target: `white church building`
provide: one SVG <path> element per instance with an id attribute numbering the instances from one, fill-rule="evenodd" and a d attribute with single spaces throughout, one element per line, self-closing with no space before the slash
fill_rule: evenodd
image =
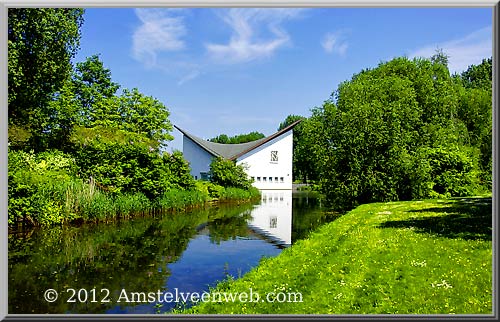
<path id="1" fill-rule="evenodd" d="M 176 126 L 175 126 L 183 135 L 183 153 L 191 168 L 191 175 L 196 179 L 207 179 L 212 159 L 219 156 L 227 159 L 236 161 L 236 164 L 245 165 L 247 174 L 253 181 L 253 185 L 257 188 L 262 190 L 275 189 L 292 189 L 293 140 L 293 127 L 300 122 L 300 120 L 291 124 L 285 128 L 267 137 L 250 142 L 239 144 L 223 144 L 211 142 L 196 136 Z"/>

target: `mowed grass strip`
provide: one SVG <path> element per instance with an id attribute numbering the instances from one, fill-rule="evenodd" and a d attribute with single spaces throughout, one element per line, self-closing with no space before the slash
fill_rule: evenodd
<path id="1" fill-rule="evenodd" d="M 263 259 L 260 265 L 238 280 L 221 282 L 212 292 L 257 293 L 261 296 L 259 302 L 204 302 L 179 313 L 224 314 L 492 314 L 492 244 L 491 197 L 444 200 L 432 200 L 367 204 L 359 207 L 314 232 L 309 238 L 298 242 L 274 258 Z M 302 293 L 302 302 L 267 302 L 265 297 L 272 292 L 289 294 L 297 292 Z M 276 296 L 270 298 L 283 300 L 286 296 Z"/>

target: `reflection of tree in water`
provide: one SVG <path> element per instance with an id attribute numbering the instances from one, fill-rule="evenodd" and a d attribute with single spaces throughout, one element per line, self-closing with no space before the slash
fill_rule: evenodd
<path id="1" fill-rule="evenodd" d="M 209 238 L 212 243 L 220 244 L 221 241 L 232 240 L 236 239 L 236 237 L 244 237 L 248 236 L 248 232 L 247 221 L 252 218 L 251 214 L 251 210 L 246 210 L 246 211 L 237 215 L 226 217 L 219 218 L 208 222 L 207 226 L 210 233 Z"/>
<path id="2" fill-rule="evenodd" d="M 324 224 L 335 220 L 341 214 L 333 212 L 329 212 L 321 208 L 321 204 L 317 194 L 301 193 L 293 194 L 292 219 L 292 243 L 298 240 L 306 238 L 312 232 Z"/>
<path id="3" fill-rule="evenodd" d="M 158 218 L 140 218 L 108 224 L 91 225 L 79 227 L 56 227 L 49 229 L 38 229 L 30 235 L 9 235 L 9 313 L 102 313 L 115 306 L 121 290 L 125 289 L 129 292 L 155 292 L 163 288 L 170 273 L 166 265 L 176 261 L 185 250 L 191 238 L 197 233 L 196 227 L 205 222 L 221 222 L 229 215 L 228 225 L 235 219 L 234 226 L 237 230 L 243 217 L 237 217 L 251 206 L 224 206 L 186 213 L 166 214 Z M 96 288 L 96 301 L 101 299 L 100 289 L 105 288 L 110 290 L 111 303 L 66 303 L 69 294 L 61 292 L 69 288 L 90 290 Z M 50 288 L 55 289 L 61 295 L 57 301 L 48 304 L 43 298 L 44 291 Z M 212 224 L 218 227 L 217 237 L 229 234 L 218 224 Z M 124 307 L 132 303 L 123 303 Z"/>

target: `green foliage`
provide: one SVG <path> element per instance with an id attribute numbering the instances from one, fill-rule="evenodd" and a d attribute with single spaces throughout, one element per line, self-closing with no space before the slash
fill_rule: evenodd
<path id="1" fill-rule="evenodd" d="M 479 163 L 481 170 L 480 176 L 484 186 L 491 189 L 492 177 L 492 78 L 492 58 L 484 59 L 480 65 L 472 65 L 458 77 L 465 88 L 461 92 L 458 116 L 465 124 L 469 133 L 470 144 L 478 148 L 480 152 Z"/>
<path id="2" fill-rule="evenodd" d="M 222 134 L 216 137 L 209 139 L 208 141 L 216 143 L 227 144 L 236 144 L 245 143 L 261 139 L 265 137 L 265 135 L 259 132 L 254 131 L 247 134 L 243 134 L 232 136 L 234 137 L 229 137 L 225 134 Z"/>
<path id="3" fill-rule="evenodd" d="M 88 178 L 92 177 L 101 188 L 114 194 L 123 193 L 143 193 L 151 200 L 161 196 L 164 192 L 174 189 L 193 189 L 194 181 L 190 175 L 189 165 L 180 152 L 160 154 L 154 146 L 156 141 L 134 133 L 110 128 L 97 127 L 92 129 L 82 128 L 71 138 L 74 145 L 73 153 L 81 170 L 82 177 Z"/>
<path id="4" fill-rule="evenodd" d="M 411 190 L 411 198 L 418 199 L 433 197 L 446 198 L 458 196 L 470 196 L 475 194 L 481 190 L 479 184 L 478 175 L 477 154 L 473 149 L 443 147 L 431 148 L 425 147 L 418 150 L 413 157 L 409 165 L 413 170 L 410 174 Z"/>
<path id="5" fill-rule="evenodd" d="M 8 144 L 9 148 L 14 149 L 20 149 L 28 145 L 28 142 L 31 137 L 31 134 L 27 128 L 25 127 L 12 124 L 8 126 Z"/>
<path id="6" fill-rule="evenodd" d="M 245 201 L 254 199 L 260 196 L 260 191 L 256 188 L 252 186 L 246 189 L 231 187 L 224 187 L 214 183 L 205 181 L 198 180 L 196 183 L 196 190 L 207 196 L 210 200 L 229 201 L 235 200 L 240 201 Z"/>
<path id="7" fill-rule="evenodd" d="M 70 83 L 79 106 L 78 124 L 88 127 L 93 127 L 97 121 L 102 121 L 108 117 L 106 108 L 110 105 L 106 100 L 113 98 L 120 86 L 111 80 L 111 71 L 104 66 L 98 55 L 88 56 L 84 62 L 78 62 L 75 67 L 71 78 Z"/>
<path id="8" fill-rule="evenodd" d="M 437 63 L 441 64 L 446 67 L 448 66 L 449 58 L 450 56 L 445 53 L 444 52 L 444 51 L 440 48 L 436 50 L 436 52 L 430 59 L 433 63 Z"/>
<path id="9" fill-rule="evenodd" d="M 142 134 L 150 139 L 158 141 L 161 144 L 168 140 L 174 139 L 169 133 L 173 128 L 168 118 L 170 114 L 166 107 L 158 100 L 152 97 L 140 93 L 137 88 L 130 90 L 125 89 L 119 99 L 118 111 L 114 111 L 118 127 L 126 131 Z"/>
<path id="10" fill-rule="evenodd" d="M 465 196 L 472 195 L 477 188 L 479 174 L 477 162 L 480 149 L 469 145 L 470 132 L 473 140 L 477 141 L 474 131 L 488 123 L 488 98 L 473 92 L 469 98 L 461 89 L 460 85 L 450 76 L 443 57 L 435 57 L 431 60 L 396 58 L 371 70 L 365 70 L 343 83 L 322 108 L 313 110 L 313 116 L 303 125 L 313 146 L 311 158 L 321 173 L 321 189 L 330 203 L 339 208 L 351 208 L 359 204 L 378 201 L 391 201 L 442 195 Z M 472 104 L 476 110 L 466 108 L 465 102 Z M 480 105 L 473 100 L 481 100 Z"/>
<path id="11" fill-rule="evenodd" d="M 276 130 L 280 131 L 295 122 L 300 120 L 304 120 L 305 118 L 305 117 L 298 115 L 291 114 L 287 116 L 284 121 L 280 123 L 278 129 Z M 296 129 L 297 128 L 294 128 L 294 132 Z"/>
<path id="12" fill-rule="evenodd" d="M 242 165 L 238 165 L 233 161 L 225 159 L 221 157 L 216 157 L 218 158 L 214 158 L 210 165 L 210 169 L 209 173 L 211 182 L 215 183 L 224 187 L 232 187 L 244 189 L 248 189 L 252 186 L 252 182 L 250 178 L 246 175 L 245 169 Z"/>
<path id="13" fill-rule="evenodd" d="M 182 195 L 181 202 L 189 205 L 201 202 L 215 194 L 222 195 L 221 187 L 216 187 L 204 194 L 195 190 L 195 182 L 191 176 L 189 165 L 180 152 L 162 153 L 161 149 L 172 137 L 169 133 L 172 129 L 167 108 L 157 99 L 140 93 L 138 89 L 123 89 L 122 94 L 116 95 L 120 85 L 112 81 L 111 72 L 96 54 L 73 66 L 70 61 L 78 50 L 83 9 L 9 9 L 9 157 L 9 225 L 21 222 L 36 225 L 49 225 L 78 219 L 89 220 L 105 220 L 118 216 L 128 216 L 139 211 L 148 211 L 155 205 L 168 206 L 169 192 L 175 197 Z M 237 184 L 244 185 L 245 181 L 239 180 Z M 172 204 L 177 208 L 175 199 Z"/>
<path id="14" fill-rule="evenodd" d="M 308 138 L 309 134 L 306 128 L 307 126 L 308 119 L 302 116 L 296 115 L 288 115 L 284 121 L 279 124 L 278 131 L 279 131 L 299 120 L 302 121 L 293 128 L 293 162 L 292 177 L 294 181 L 298 180 L 306 183 L 311 180 L 317 180 L 318 176 L 317 171 L 313 157 L 314 157 L 314 145 Z"/>
<path id="15" fill-rule="evenodd" d="M 46 152 L 36 155 L 32 151 L 28 153 L 21 151 L 9 151 L 8 192 L 9 203 L 8 208 L 8 222 L 11 226 L 21 220 L 30 224 L 38 224 L 47 225 L 57 223 L 61 223 L 66 220 L 63 210 L 63 203 L 57 188 L 61 183 L 70 180 L 76 171 L 76 166 L 74 160 L 61 152 L 57 151 Z"/>
<path id="16" fill-rule="evenodd" d="M 164 193 L 157 199 L 157 204 L 159 209 L 180 210 L 185 210 L 185 209 L 193 206 L 202 205 L 208 201 L 208 196 L 202 192 L 195 190 L 186 191 L 182 190 L 171 190 Z"/>
<path id="17" fill-rule="evenodd" d="M 8 86 L 9 124 L 25 125 L 33 135 L 31 144 L 35 145 L 39 142 L 42 131 L 47 130 L 51 125 L 49 119 L 51 112 L 47 107 L 53 93 L 59 90 L 63 85 L 71 71 L 71 60 L 76 54 L 79 47 L 80 33 L 80 28 L 83 22 L 84 9 L 72 8 L 8 8 Z"/>
<path id="18" fill-rule="evenodd" d="M 105 128 L 138 134 L 156 142 L 155 146 L 162 145 L 173 138 L 169 133 L 173 128 L 168 118 L 169 110 L 158 100 L 140 93 L 137 88 L 130 90 L 124 88 L 120 97 L 116 93 L 120 86 L 111 80 L 111 71 L 107 69 L 97 55 L 93 55 L 83 62 L 77 63 L 72 75 L 67 81 L 64 86 L 55 96 L 49 107 L 53 111 L 52 116 L 54 125 L 51 129 L 52 145 L 67 143 L 70 136 L 74 136 L 73 130 L 81 131 L 80 127 L 91 128 Z"/>
<path id="19" fill-rule="evenodd" d="M 230 187 L 225 188 L 222 192 L 220 198 L 226 200 L 239 200 L 244 201 L 254 199 L 259 197 L 260 195 L 260 191 L 256 188 L 252 186 L 251 187 L 243 189 L 242 188 Z"/>
<path id="20" fill-rule="evenodd" d="M 221 198 L 224 194 L 225 188 L 221 186 L 208 181 L 197 180 L 195 183 L 196 189 L 196 190 L 201 192 L 208 197 L 212 199 L 217 199 Z"/>
<path id="21" fill-rule="evenodd" d="M 476 88 L 487 89 L 492 90 L 492 57 L 482 60 L 481 64 L 477 65 L 472 65 L 465 71 L 460 75 L 460 77 L 463 83 L 464 87 L 469 88 Z"/>
<path id="22" fill-rule="evenodd" d="M 135 213 L 146 211 L 150 208 L 148 199 L 140 193 L 130 194 L 122 194 L 115 197 L 102 191 L 95 185 L 95 181 L 91 180 L 86 183 L 75 175 L 78 170 L 75 160 L 69 156 L 59 151 L 48 151 L 37 154 L 20 151 L 10 151 L 9 156 L 9 225 L 13 225 L 21 221 L 31 225 L 49 225 L 65 223 L 79 218 L 89 221 L 99 220 L 121 216 L 128 216 Z"/>

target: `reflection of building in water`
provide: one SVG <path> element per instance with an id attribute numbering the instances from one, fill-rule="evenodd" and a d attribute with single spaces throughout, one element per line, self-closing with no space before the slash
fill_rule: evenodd
<path id="1" fill-rule="evenodd" d="M 292 190 L 261 190 L 261 203 L 252 210 L 252 219 L 248 221 L 248 226 L 262 236 L 280 245 L 291 245 L 292 219 Z"/>

